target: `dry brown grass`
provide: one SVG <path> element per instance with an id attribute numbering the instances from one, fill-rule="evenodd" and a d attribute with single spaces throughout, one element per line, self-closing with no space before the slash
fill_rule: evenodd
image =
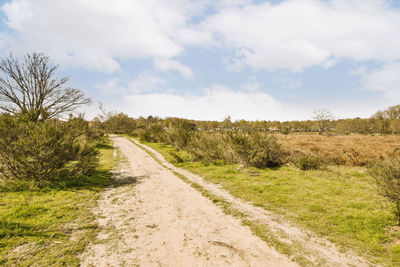
<path id="1" fill-rule="evenodd" d="M 327 162 L 342 165 L 348 165 L 363 166 L 376 159 L 382 159 L 393 153 L 396 149 L 400 149 L 400 136 L 396 135 L 390 135 L 378 136 L 354 134 L 350 135 L 336 136 L 320 135 L 312 133 L 300 133 L 296 134 L 288 134 L 290 135 L 277 134 L 276 136 L 281 144 L 288 150 L 293 153 L 297 151 L 317 155 Z"/>

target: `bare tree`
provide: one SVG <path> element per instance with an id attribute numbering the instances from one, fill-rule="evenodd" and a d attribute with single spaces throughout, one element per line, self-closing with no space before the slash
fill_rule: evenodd
<path id="1" fill-rule="evenodd" d="M 70 88 L 65 86 L 69 79 L 67 77 L 55 78 L 55 72 L 58 66 L 50 63 L 48 57 L 41 53 L 34 53 L 25 55 L 22 59 L 15 59 L 11 53 L 9 56 L 0 60 L 0 111 L 16 115 L 28 115 L 30 120 L 35 121 L 58 117 L 71 113 L 78 107 L 92 102 L 89 98 L 85 98 L 83 93 L 79 89 Z"/>
<path id="2" fill-rule="evenodd" d="M 334 116 L 331 111 L 327 110 L 328 109 L 320 108 L 322 109 L 314 110 L 314 115 L 313 119 L 317 121 L 317 125 L 319 133 L 320 134 L 321 134 L 330 128 L 331 122 L 334 118 Z"/>

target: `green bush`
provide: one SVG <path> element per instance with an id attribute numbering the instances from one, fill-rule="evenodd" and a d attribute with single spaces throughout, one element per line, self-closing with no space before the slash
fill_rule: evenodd
<path id="1" fill-rule="evenodd" d="M 128 116 L 128 115 L 122 113 L 114 114 L 110 113 L 112 114 L 108 114 L 108 116 L 106 120 L 100 124 L 103 129 L 107 132 L 115 133 L 120 134 L 129 133 L 133 131 L 136 127 L 136 121 Z"/>
<path id="2" fill-rule="evenodd" d="M 379 161 L 374 164 L 370 170 L 370 174 L 374 177 L 379 193 L 395 204 L 397 208 L 398 221 L 398 225 L 400 225 L 400 156 L 393 156 L 383 161 Z"/>
<path id="3" fill-rule="evenodd" d="M 285 153 L 281 146 L 277 141 L 276 137 L 269 135 L 255 132 L 248 134 L 234 134 L 230 135 L 231 143 L 233 149 L 240 163 L 247 167 L 251 166 L 259 168 L 272 167 L 280 166 L 284 163 Z"/>
<path id="4" fill-rule="evenodd" d="M 230 140 L 227 135 L 221 134 L 197 133 L 193 138 L 188 149 L 189 153 L 192 155 L 194 160 L 198 161 L 202 161 L 208 163 L 218 164 L 227 163 L 231 163 L 235 162 L 235 155 L 230 145 Z"/>
<path id="5" fill-rule="evenodd" d="M 170 126 L 163 141 L 165 143 L 173 145 L 179 148 L 180 149 L 187 149 L 191 142 L 194 135 L 195 129 L 195 125 L 183 119 L 176 119 Z"/>
<path id="6" fill-rule="evenodd" d="M 303 155 L 299 157 L 297 161 L 297 165 L 299 169 L 304 170 L 319 169 L 321 166 L 322 162 L 320 158 L 316 156 L 310 155 Z"/>
<path id="7" fill-rule="evenodd" d="M 158 143 L 160 142 L 164 142 L 166 139 L 166 133 L 164 129 L 159 125 L 154 124 L 154 125 L 149 126 L 149 128 L 147 129 L 139 129 L 136 131 L 141 141 Z"/>
<path id="8" fill-rule="evenodd" d="M 170 151 L 169 153 L 172 157 L 173 158 L 172 162 L 175 163 L 180 163 L 184 162 L 184 159 L 176 152 Z"/>
<path id="9" fill-rule="evenodd" d="M 22 180 L 34 182 L 35 184 L 39 185 L 59 179 L 78 176 L 84 174 L 89 174 L 95 169 L 97 162 L 97 151 L 95 147 L 98 136 L 92 133 L 87 123 L 81 118 L 71 119 L 65 122 L 54 120 L 50 120 L 34 122 L 6 115 L 0 116 L 0 176 L 9 180 Z"/>

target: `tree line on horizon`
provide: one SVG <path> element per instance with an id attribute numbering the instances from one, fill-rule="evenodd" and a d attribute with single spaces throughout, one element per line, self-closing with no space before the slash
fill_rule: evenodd
<path id="1" fill-rule="evenodd" d="M 333 119 L 333 115 L 329 111 L 324 109 L 316 110 L 313 119 L 300 121 L 296 120 L 292 121 L 271 121 L 261 120 L 251 121 L 242 119 L 233 121 L 229 115 L 222 121 L 195 120 L 172 117 L 162 118 L 155 116 L 133 118 L 124 113 L 112 112 L 107 112 L 101 107 L 103 114 L 98 116 L 91 121 L 92 125 L 96 125 L 106 131 L 113 133 L 128 133 L 140 129 L 146 129 L 157 125 L 163 128 L 169 128 L 178 121 L 184 121 L 190 124 L 193 130 L 204 131 L 226 131 L 249 132 L 259 131 L 270 132 L 279 132 L 285 134 L 300 132 L 314 132 L 332 134 L 400 134 L 400 105 L 394 105 L 382 111 L 378 111 L 369 118 L 365 118 Z"/>

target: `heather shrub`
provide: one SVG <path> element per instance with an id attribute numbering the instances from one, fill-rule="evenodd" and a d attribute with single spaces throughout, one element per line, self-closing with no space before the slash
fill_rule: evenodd
<path id="1" fill-rule="evenodd" d="M 128 115 L 121 113 L 115 114 L 117 113 L 112 113 L 107 114 L 107 117 L 105 121 L 101 123 L 101 127 L 107 132 L 115 133 L 120 134 L 129 133 L 133 131 L 136 127 L 136 121 L 128 116 Z"/>
<path id="2" fill-rule="evenodd" d="M 377 161 L 370 170 L 370 173 L 375 180 L 377 188 L 381 195 L 382 195 L 395 204 L 397 208 L 398 221 L 398 225 L 400 225 L 400 156 L 393 156 L 383 161 Z"/>
<path id="3" fill-rule="evenodd" d="M 197 133 L 193 138 L 188 149 L 189 153 L 192 155 L 194 160 L 202 161 L 208 163 L 212 163 L 220 165 L 225 163 L 231 163 L 235 162 L 235 155 L 233 150 L 230 144 L 230 139 L 228 135 L 217 134 Z"/>
<path id="4" fill-rule="evenodd" d="M 299 151 L 305 154 L 317 154 L 326 163 L 337 165 L 362 166 L 366 166 L 378 159 L 388 157 L 392 153 L 394 148 L 400 148 L 400 137 L 393 135 L 379 136 L 352 134 L 344 136 L 342 135 L 334 136 L 320 135 L 313 133 L 297 133 L 295 134 L 287 135 L 277 134 L 275 135 L 284 148 L 292 153 Z M 295 165 L 297 163 L 293 161 Z"/>
<path id="5" fill-rule="evenodd" d="M 194 135 L 195 131 L 195 125 L 184 120 L 178 119 L 178 120 L 174 122 L 166 133 L 164 140 L 165 143 L 171 144 L 179 148 L 180 149 L 186 149 L 190 144 Z"/>
<path id="6" fill-rule="evenodd" d="M 260 168 L 281 166 L 284 163 L 285 153 L 281 146 L 277 141 L 275 137 L 271 135 L 262 134 L 256 132 L 248 134 L 234 134 L 230 135 L 231 145 L 235 153 L 238 160 L 242 164 L 247 167 L 252 166 Z"/>
<path id="7" fill-rule="evenodd" d="M 180 163 L 184 162 L 184 159 L 179 155 L 180 154 L 175 152 L 171 151 L 169 153 L 172 157 L 173 158 L 172 162 L 175 163 Z"/>
<path id="8" fill-rule="evenodd" d="M 322 161 L 318 156 L 310 155 L 311 154 L 307 154 L 300 156 L 297 161 L 297 165 L 299 169 L 304 170 L 318 169 L 321 167 Z"/>
<path id="9" fill-rule="evenodd" d="M 143 130 L 139 131 L 138 135 L 141 141 L 150 142 L 156 142 L 152 136 L 152 135 L 151 131 L 147 130 Z"/>
<path id="10" fill-rule="evenodd" d="M 95 169 L 97 162 L 97 151 L 95 147 L 98 136 L 92 133 L 87 123 L 82 118 L 72 119 L 66 122 L 62 122 L 54 120 L 50 120 L 34 122 L 6 115 L 0 116 L 0 176 L 9 180 L 23 180 L 33 182 L 39 185 L 59 179 L 64 179 L 84 174 L 90 174 Z"/>

